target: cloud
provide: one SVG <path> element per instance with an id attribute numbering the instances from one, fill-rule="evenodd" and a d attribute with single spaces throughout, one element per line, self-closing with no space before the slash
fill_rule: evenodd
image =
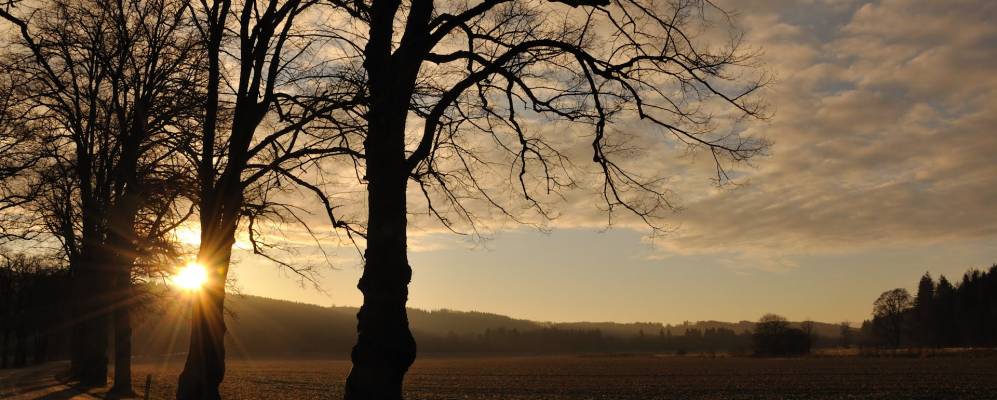
<path id="1" fill-rule="evenodd" d="M 997 24 L 997 3 L 986 1 L 921 2 L 890 0 L 873 2 L 814 0 L 810 1 L 727 1 L 746 34 L 746 43 L 762 50 L 761 60 L 777 80 L 764 94 L 775 113 L 770 121 L 745 125 L 746 134 L 774 140 L 769 156 L 755 160 L 754 167 L 735 170 L 743 185 L 719 189 L 710 184 L 714 173 L 711 159 L 692 153 L 636 121 L 617 121 L 614 134 L 628 133 L 640 155 L 621 160 L 643 176 L 662 176 L 680 210 L 667 220 L 673 231 L 653 242 L 667 254 L 712 254 L 733 264 L 778 271 L 797 268 L 796 255 L 866 247 L 910 245 L 997 237 L 997 162 L 993 162 L 997 149 Z M 558 218 L 543 226 L 553 228 L 604 228 L 608 219 L 598 203 L 599 173 L 590 162 L 590 139 L 580 127 L 535 120 L 526 128 L 554 139 L 576 163 L 569 171 L 578 188 L 540 198 Z M 448 232 L 428 214 L 420 191 L 410 184 L 409 198 L 411 251 L 435 251 L 460 241 L 439 238 Z M 497 154 L 492 167 L 480 175 L 492 195 L 531 222 L 543 222 L 524 208 L 513 173 Z M 350 167 L 328 183 L 333 191 L 349 193 L 338 199 L 341 213 L 362 221 L 366 198 Z M 480 200 L 464 199 L 486 235 L 520 226 Z M 285 232 L 289 241 L 306 247 L 312 237 L 299 230 Z M 627 229 L 644 229 L 638 222 L 621 214 L 614 225 Z M 322 232 L 329 226 L 313 203 L 311 219 Z M 350 247 L 340 238 L 323 235 L 331 247 Z M 483 148 L 495 143 L 468 143 Z"/>
<path id="2" fill-rule="evenodd" d="M 834 29 L 826 29 L 819 19 L 842 12 L 837 2 L 816 2 L 772 9 L 757 15 L 745 5 L 741 16 L 750 40 L 765 49 L 765 61 L 780 79 L 767 95 L 777 112 L 771 123 L 759 128 L 775 141 L 771 156 L 759 161 L 748 185 L 733 190 L 716 192 L 684 204 L 685 211 L 676 217 L 682 227 L 660 243 L 668 252 L 726 252 L 775 259 L 789 255 L 849 248 L 997 237 L 997 163 L 993 162 L 997 149 L 997 75 L 994 70 L 997 65 L 997 9 L 992 2 L 937 3 L 887 1 L 847 6 L 849 17 L 840 20 Z M 807 7 L 809 18 L 800 18 L 799 7 Z"/>

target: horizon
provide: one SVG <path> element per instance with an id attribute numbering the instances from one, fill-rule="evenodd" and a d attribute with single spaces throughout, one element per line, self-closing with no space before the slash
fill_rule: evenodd
<path id="1" fill-rule="evenodd" d="M 749 43 L 766 51 L 759 60 L 777 80 L 763 92 L 775 116 L 741 129 L 774 142 L 769 153 L 751 164 L 729 172 L 736 177 L 726 186 L 711 185 L 709 160 L 656 145 L 652 148 L 675 158 L 650 164 L 670 175 L 677 209 L 663 218 L 666 230 L 650 239 L 648 227 L 622 214 L 610 224 L 585 189 L 572 190 L 554 209 L 557 217 L 533 227 L 520 225 L 482 209 L 480 232 L 470 236 L 452 234 L 424 215 L 425 208 L 416 207 L 410 212 L 409 253 L 414 271 L 410 305 L 423 309 L 481 310 L 535 321 L 660 321 L 673 324 L 685 320 L 751 321 L 771 311 L 795 320 L 848 321 L 854 324 L 871 317 L 871 304 L 883 289 L 898 287 L 912 289 L 910 277 L 927 273 L 957 281 L 965 271 L 997 263 L 997 220 L 988 209 L 997 199 L 997 168 L 987 156 L 997 150 L 991 107 L 997 103 L 997 81 L 985 63 L 972 63 L 964 73 L 981 78 L 971 82 L 951 82 L 944 77 L 954 64 L 944 58 L 957 53 L 995 54 L 997 33 L 973 6 L 926 5 L 922 8 L 906 8 L 895 2 L 855 2 L 781 5 L 739 1 L 728 4 Z M 294 275 L 262 257 L 251 255 L 245 232 L 241 232 L 234 248 L 233 276 L 246 293 L 313 304 L 361 305 L 362 298 L 355 286 L 363 268 L 355 248 L 336 233 L 315 236 L 297 227 L 269 227 L 268 236 L 290 250 L 278 257 L 286 262 L 315 267 L 321 291 L 307 284 L 300 288 Z M 946 41 L 907 37 L 915 26 L 908 22 L 891 23 L 892 31 L 869 24 L 874 17 L 930 19 L 933 34 Z M 173 234 L 191 255 L 196 253 L 199 231 L 189 223 Z M 604 263 L 602 268 L 572 255 L 576 246 Z M 517 256 L 535 254 L 552 264 L 557 273 L 543 272 L 547 265 Z M 315 201 L 285 196 L 315 214 Z M 585 293 L 606 294 L 608 305 L 592 303 Z M 509 294 L 505 297 L 488 286 L 488 280 L 500 281 Z M 316 215 L 308 215 L 318 232 L 330 227 Z M 870 146 L 859 151 L 833 144 L 827 140 Z M 574 273 L 578 279 L 558 287 L 557 279 Z M 885 66 L 902 76 L 891 77 L 875 71 Z M 673 295 L 658 293 L 648 285 L 656 282 Z M 888 51 L 868 47 L 866 43 L 881 43 Z M 642 129 L 631 121 L 623 121 L 626 129 Z M 913 74 L 927 78 L 914 81 L 902 79 Z M 517 277 L 531 275 L 545 284 Z M 502 277 L 506 265 L 516 272 Z M 584 266 L 573 271 L 571 261 Z"/>
<path id="2" fill-rule="evenodd" d="M 514 308 L 484 308 L 473 305 L 472 301 L 479 301 L 482 288 L 472 285 L 467 291 L 479 296 L 464 298 L 465 303 L 443 304 L 419 299 L 420 272 L 416 262 L 433 257 L 417 252 L 413 254 L 413 294 L 408 307 L 428 311 L 444 309 L 458 311 L 482 312 L 539 322 L 599 322 L 638 323 L 645 322 L 680 325 L 685 321 L 753 322 L 766 313 L 780 314 L 792 321 L 812 320 L 827 323 L 849 322 L 853 327 L 872 317 L 872 302 L 884 291 L 895 288 L 916 289 L 917 280 L 926 272 L 936 279 L 943 275 L 954 284 L 958 283 L 965 272 L 989 268 L 996 261 L 986 261 L 989 252 L 968 252 L 961 263 L 956 262 L 946 265 L 948 256 L 926 254 L 934 251 L 923 251 L 905 255 L 892 254 L 887 258 L 900 259 L 891 267 L 878 272 L 879 280 L 869 280 L 861 284 L 862 291 L 855 294 L 855 287 L 842 286 L 840 291 L 835 292 L 841 301 L 851 305 L 854 311 L 851 317 L 833 314 L 829 317 L 822 317 L 805 303 L 793 305 L 789 295 L 794 294 L 804 299 L 813 297 L 812 292 L 786 289 L 780 292 L 770 293 L 772 300 L 744 313 L 731 313 L 729 308 L 716 307 L 711 309 L 728 313 L 699 316 L 691 311 L 674 318 L 638 318 L 624 319 L 611 317 L 617 314 L 612 308 L 604 309 L 603 314 L 591 313 L 592 317 L 568 317 L 582 314 L 553 310 L 556 305 L 545 308 L 547 313 L 530 312 L 518 313 Z M 332 306 L 359 307 L 358 303 L 338 300 L 335 292 L 329 298 L 306 283 L 301 284 L 295 275 L 273 268 L 257 268 L 247 272 L 241 262 L 233 265 L 236 285 L 242 287 L 238 293 L 327 307 Z M 490 241 L 491 250 L 465 246 L 442 250 L 453 259 L 486 261 L 495 269 L 501 260 L 486 259 L 487 254 L 500 252 L 499 246 L 521 246 L 533 244 L 543 248 L 545 240 L 557 235 L 578 235 L 599 236 L 613 233 L 586 232 L 579 230 L 557 230 L 551 233 L 527 232 L 521 231 L 510 233 L 531 236 L 532 240 L 504 240 L 500 235 Z M 357 291 L 352 285 L 361 273 L 359 265 L 332 270 L 321 271 L 323 287 L 339 289 L 344 292 Z M 770 280 L 772 273 L 758 273 L 747 275 L 742 271 L 730 270 L 722 266 L 713 265 L 713 273 L 722 276 L 728 274 L 734 280 L 747 279 Z M 858 256 L 860 264 L 850 266 L 850 271 L 876 268 L 877 259 L 865 260 Z M 793 281 L 793 271 L 776 272 L 775 279 Z M 641 237 L 637 232 L 616 232 L 626 237 L 616 239 L 625 241 Z M 251 274 L 252 282 L 267 282 L 265 287 L 245 283 L 244 274 Z M 447 277 L 437 275 L 428 278 L 438 285 L 444 285 Z M 503 285 L 515 285 L 518 274 L 511 274 Z M 526 254 L 531 253 L 520 248 L 506 254 Z M 837 310 L 834 298 L 821 297 Z M 687 272 L 700 267 L 683 264 L 682 269 Z M 652 250 L 644 244 L 631 242 L 631 246 Z M 495 296 L 493 304 L 502 304 L 503 297 Z M 646 305 L 637 308 L 644 311 L 657 309 Z M 826 275 L 816 274 L 810 279 L 826 279 Z M 748 291 L 766 290 L 750 287 L 742 288 Z M 665 303 L 659 308 L 666 311 L 670 309 Z M 848 278 L 845 272 L 838 279 Z M 677 307 L 687 303 L 674 303 Z M 854 260 L 856 256 L 843 258 Z M 908 263 L 917 267 L 907 267 Z M 810 272 L 820 272 L 819 268 Z"/>
<path id="3" fill-rule="evenodd" d="M 971 397 L 997 391 L 997 374 L 979 374 L 997 349 L 997 0 L 270 0 L 0 0 L 0 398 L 134 398 L 182 400 L 340 398 L 351 400 L 534 398 L 573 400 L 593 398 Z"/>
<path id="4" fill-rule="evenodd" d="M 472 313 L 506 317 L 512 320 L 531 322 L 541 324 L 604 324 L 637 325 L 643 324 L 660 325 L 667 327 L 678 327 L 703 323 L 717 323 L 734 325 L 744 323 L 757 323 L 757 320 L 712 320 L 714 319 L 684 321 L 680 323 L 673 323 L 654 321 L 624 321 L 590 320 L 554 321 L 546 320 L 535 320 L 480 310 L 463 310 L 446 308 L 428 309 L 413 307 L 406 307 L 410 310 L 416 310 L 428 313 L 446 312 L 459 313 Z M 306 306 L 313 306 L 326 309 L 358 309 L 358 306 L 331 304 L 333 305 L 323 305 L 314 303 L 262 296 L 246 293 L 232 293 L 237 297 L 245 296 Z M 830 325 L 839 325 L 842 321 L 828 321 L 812 320 L 812 322 Z M 805 322 L 807 320 L 800 320 L 786 319 L 791 323 Z M 848 325 L 854 329 L 858 325 Z"/>
<path id="5" fill-rule="evenodd" d="M 650 241 L 646 227 L 620 214 L 607 232 L 608 221 L 586 189 L 573 190 L 554 209 L 558 217 L 542 226 L 549 236 L 475 207 L 484 231 L 481 238 L 455 236 L 427 218 L 421 205 L 410 211 L 409 251 L 413 274 L 410 305 L 420 308 L 479 309 L 528 319 L 632 321 L 636 320 L 681 321 L 698 317 L 717 320 L 753 320 L 770 311 L 795 319 L 860 322 L 870 317 L 872 303 L 884 289 L 908 287 L 924 272 L 958 281 L 964 271 L 997 263 L 997 220 L 991 206 L 997 202 L 997 167 L 991 157 L 997 151 L 996 118 L 992 110 L 997 103 L 997 79 L 992 72 L 997 56 L 997 30 L 985 16 L 993 4 L 923 4 L 912 8 L 900 2 L 853 2 L 798 3 L 728 2 L 748 44 L 763 51 L 760 61 L 777 80 L 763 92 L 775 115 L 768 121 L 749 124 L 744 131 L 774 141 L 769 154 L 733 171 L 735 183 L 719 188 L 710 184 L 710 160 L 653 145 L 667 160 L 646 163 L 674 181 L 669 187 L 681 209 L 664 217 L 666 233 Z M 317 266 L 326 296 L 309 288 L 301 291 L 270 264 L 245 253 L 233 271 L 246 292 L 319 304 L 361 304 L 361 295 L 354 287 L 360 275 L 360 261 L 349 244 L 330 236 L 320 236 L 324 255 L 300 229 L 281 230 L 294 250 L 287 260 Z M 950 79 L 955 70 L 970 79 Z"/>

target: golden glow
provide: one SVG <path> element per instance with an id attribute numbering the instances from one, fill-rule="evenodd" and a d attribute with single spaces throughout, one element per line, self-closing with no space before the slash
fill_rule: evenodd
<path id="1" fill-rule="evenodd" d="M 202 265 L 195 262 L 192 262 L 177 271 L 171 279 L 173 284 L 181 289 L 190 290 L 197 290 L 207 281 L 208 277 L 207 271 Z"/>
<path id="2" fill-rule="evenodd" d="M 199 228 L 195 225 L 184 225 L 186 226 L 181 226 L 174 230 L 174 233 L 178 242 L 184 245 L 193 246 L 198 246 L 200 243 L 200 236 L 201 234 Z"/>

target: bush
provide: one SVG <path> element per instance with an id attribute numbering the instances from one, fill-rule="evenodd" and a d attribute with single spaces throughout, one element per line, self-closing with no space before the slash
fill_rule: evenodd
<path id="1" fill-rule="evenodd" d="M 754 355 L 759 356 L 780 356 L 809 354 L 811 346 L 811 336 L 801 329 L 791 328 L 785 318 L 772 314 L 768 314 L 759 321 L 752 336 L 754 348 Z"/>

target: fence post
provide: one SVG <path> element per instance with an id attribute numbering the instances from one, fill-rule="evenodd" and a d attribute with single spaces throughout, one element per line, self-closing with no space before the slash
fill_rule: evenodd
<path id="1" fill-rule="evenodd" d="M 149 400 L 150 398 L 150 394 L 152 382 L 152 378 L 151 374 L 148 374 L 146 379 L 144 391 L 144 400 Z"/>

